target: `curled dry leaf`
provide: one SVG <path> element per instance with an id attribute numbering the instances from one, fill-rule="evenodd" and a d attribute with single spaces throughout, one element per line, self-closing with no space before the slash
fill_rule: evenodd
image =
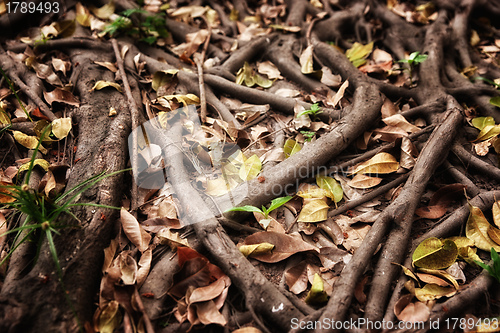
<path id="1" fill-rule="evenodd" d="M 457 288 L 458 291 L 459 287 L 458 283 L 454 277 L 445 271 L 441 270 L 427 269 L 423 268 L 419 268 L 419 271 L 423 272 L 423 273 L 444 279 L 444 282 L 447 284 L 441 286 L 453 286 L 456 290 Z M 440 285 L 440 284 L 435 282 L 425 281 L 421 278 L 422 281 L 428 283 L 432 283 Z M 453 265 L 457 264 L 457 262 L 456 261 Z M 420 279 L 420 274 L 419 277 Z"/>
<path id="2" fill-rule="evenodd" d="M 149 273 L 151 267 L 152 255 L 152 249 L 150 248 L 143 252 L 140 259 L 139 258 L 137 274 L 136 272 L 137 287 L 140 288 L 145 281 Z"/>
<path id="3" fill-rule="evenodd" d="M 488 234 L 488 230 L 491 226 L 480 209 L 477 207 L 469 205 L 470 213 L 468 220 L 466 224 L 466 237 L 472 240 L 477 248 L 490 252 L 492 247 L 498 252 L 500 251 L 500 245 L 495 243 Z"/>
<path id="4" fill-rule="evenodd" d="M 264 242 L 266 243 L 253 244 L 249 245 L 243 245 L 239 247 L 240 252 L 246 257 L 251 257 L 255 255 L 258 255 L 270 253 L 274 248 L 273 244 L 268 243 Z"/>
<path id="5" fill-rule="evenodd" d="M 500 228 L 500 201 L 495 201 L 493 204 L 492 211 L 494 224 L 498 227 Z"/>
<path id="6" fill-rule="evenodd" d="M 379 139 L 383 141 L 389 142 L 393 142 L 400 138 L 407 136 L 407 132 L 404 130 L 398 127 L 390 126 L 386 126 L 380 129 L 376 129 L 372 132 L 376 135 L 374 135 L 374 140 L 378 140 Z"/>
<path id="7" fill-rule="evenodd" d="M 44 92 L 44 97 L 47 102 L 48 102 L 51 106 L 53 102 L 57 102 L 79 107 L 79 102 L 75 96 L 70 92 L 59 88 L 57 88 L 52 91 L 47 93 L 48 92 Z"/>
<path id="8" fill-rule="evenodd" d="M 122 315 L 120 311 L 120 306 L 118 302 L 114 300 L 112 300 L 103 307 L 100 308 L 96 314 L 94 321 L 94 327 L 95 331 L 100 332 L 104 332 L 111 333 L 115 331 L 119 327 L 122 320 Z"/>
<path id="9" fill-rule="evenodd" d="M 408 137 L 406 137 L 406 136 L 402 138 L 401 145 L 400 166 L 406 169 L 412 169 L 414 166 L 416 162 L 416 157 L 418 156 L 418 152 L 416 148 Z"/>
<path id="10" fill-rule="evenodd" d="M 257 64 L 259 73 L 267 75 L 268 78 L 272 80 L 273 79 L 283 79 L 279 70 L 278 69 L 272 62 L 268 61 L 265 61 Z"/>
<path id="11" fill-rule="evenodd" d="M 370 159 L 353 167 L 354 171 L 350 174 L 356 174 L 360 173 L 365 174 L 385 174 L 394 172 L 398 170 L 399 164 L 396 160 L 392 155 L 388 153 L 383 152 L 377 154 Z"/>
<path id="12" fill-rule="evenodd" d="M 256 177 L 260 173 L 262 166 L 262 164 L 258 156 L 254 154 L 249 158 L 244 160 L 244 161 L 240 168 L 239 173 L 240 178 L 245 181 L 250 180 Z"/>
<path id="13" fill-rule="evenodd" d="M 187 239 L 185 239 L 181 238 L 178 232 L 173 232 L 168 228 L 163 228 L 158 232 L 156 237 L 158 237 L 160 244 L 165 245 L 167 245 L 173 250 L 177 249 L 180 246 L 190 247 L 188 243 Z"/>
<path id="14" fill-rule="evenodd" d="M 39 141 L 37 137 L 33 136 L 30 136 L 18 131 L 13 131 L 13 135 L 15 140 L 19 143 L 25 147 L 29 149 L 35 149 L 37 146 Z M 40 144 L 39 149 L 39 151 L 43 154 L 47 154 L 48 150 L 45 148 Z"/>
<path id="15" fill-rule="evenodd" d="M 422 302 L 426 302 L 441 298 L 442 297 L 450 297 L 456 294 L 457 290 L 451 287 L 445 287 L 434 284 L 427 284 L 422 288 L 415 288 L 415 295 L 418 300 Z"/>
<path id="16" fill-rule="evenodd" d="M 99 90 L 103 89 L 107 87 L 112 87 L 119 91 L 120 92 L 122 92 L 122 88 L 121 87 L 118 83 L 107 81 L 99 80 L 101 81 L 97 81 L 90 91 Z"/>
<path id="17" fill-rule="evenodd" d="M 337 107 L 336 106 L 340 101 L 343 97 L 346 89 L 347 89 L 349 85 L 349 81 L 347 79 L 340 87 L 337 92 L 333 98 L 332 103 L 327 103 L 333 107 Z"/>
<path id="18" fill-rule="evenodd" d="M 374 187 L 380 184 L 382 180 L 382 178 L 375 177 L 371 177 L 363 174 L 356 174 L 352 179 L 347 182 L 348 185 L 354 188 L 361 189 L 366 189 Z"/>
<path id="19" fill-rule="evenodd" d="M 151 237 L 140 225 L 135 217 L 122 207 L 120 213 L 120 218 L 124 232 L 128 239 L 138 248 L 140 252 L 145 252 L 148 248 Z"/>
<path id="20" fill-rule="evenodd" d="M 244 240 L 244 244 L 247 245 L 265 243 L 269 243 L 275 246 L 272 252 L 253 256 L 257 260 L 268 263 L 274 263 L 285 259 L 298 252 L 313 251 L 317 251 L 316 247 L 308 244 L 298 237 L 294 237 L 289 235 L 273 232 L 259 232 L 249 236 Z"/>
<path id="21" fill-rule="evenodd" d="M 420 128 L 410 123 L 400 114 L 396 114 L 389 117 L 383 119 L 383 122 L 390 126 L 399 128 L 409 133 L 413 133 L 418 131 L 421 129 Z"/>
<path id="22" fill-rule="evenodd" d="M 338 215 L 335 219 L 335 221 L 339 226 L 342 230 L 345 238 L 344 239 L 343 246 L 350 252 L 355 251 L 361 244 L 363 240 L 369 231 L 371 227 L 370 225 L 360 223 L 351 225 L 352 221 L 350 218 L 344 215 Z"/>
<path id="23" fill-rule="evenodd" d="M 301 55 L 299 60 L 301 68 L 301 72 L 304 74 L 309 74 L 313 72 L 314 71 L 313 66 L 313 45 L 311 44 L 303 51 Z"/>
<path id="24" fill-rule="evenodd" d="M 308 304 L 322 304 L 324 303 L 328 300 L 328 296 L 325 290 L 324 285 L 323 279 L 321 277 L 318 273 L 315 273 L 314 276 L 313 282 L 310 290 L 307 296 L 306 297 L 305 302 Z"/>

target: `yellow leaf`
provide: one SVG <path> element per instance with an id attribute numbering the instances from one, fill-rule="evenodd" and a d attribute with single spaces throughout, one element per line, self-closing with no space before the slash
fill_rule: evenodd
<path id="1" fill-rule="evenodd" d="M 302 209 L 298 217 L 297 222 L 307 222 L 311 223 L 323 221 L 327 219 L 327 215 L 329 207 L 322 199 L 314 199 L 305 204 Z"/>
<path id="2" fill-rule="evenodd" d="M 488 230 L 491 226 L 480 209 L 469 204 L 470 214 L 468 220 L 466 224 L 466 237 L 472 240 L 477 248 L 490 252 L 492 247 L 498 252 L 500 251 L 500 245 L 493 242 L 488 234 Z"/>
<path id="3" fill-rule="evenodd" d="M 336 203 L 337 203 L 342 200 L 343 196 L 343 191 L 341 185 L 334 179 L 330 177 L 326 176 L 317 175 L 316 178 L 316 182 L 320 188 L 327 190 L 328 192 L 327 196 L 331 199 Z"/>
<path id="4" fill-rule="evenodd" d="M 261 162 L 258 156 L 254 154 L 249 158 L 244 161 L 240 168 L 239 173 L 240 178 L 245 181 L 250 180 L 256 177 L 260 173 L 262 166 Z"/>
<path id="5" fill-rule="evenodd" d="M 321 277 L 318 273 L 314 274 L 313 282 L 311 288 L 311 289 L 306 297 L 305 302 L 308 304 L 320 304 L 324 303 L 328 300 L 328 296 L 327 295 L 324 288 L 324 283 Z"/>
<path id="6" fill-rule="evenodd" d="M 286 158 L 287 158 L 293 155 L 299 151 L 300 151 L 302 147 L 301 147 L 299 143 L 292 139 L 287 139 L 285 143 L 283 148 L 283 152 L 285 153 Z"/>
<path id="7" fill-rule="evenodd" d="M 266 242 L 263 243 L 247 245 L 243 245 L 239 247 L 240 252 L 246 257 L 252 256 L 253 255 L 257 255 L 269 253 L 274 249 L 274 245 Z"/>
<path id="8" fill-rule="evenodd" d="M 33 166 L 37 165 L 41 167 L 46 171 L 48 171 L 50 164 L 49 162 L 43 159 L 36 159 L 35 158 Z M 29 169 L 30 162 L 28 162 L 19 167 L 18 173 L 25 171 Z"/>
<path id="9" fill-rule="evenodd" d="M 391 154 L 385 153 L 378 153 L 369 160 L 354 166 L 354 171 L 350 174 L 358 174 L 356 173 L 369 174 L 371 173 L 376 174 L 385 174 L 394 172 L 398 170 L 399 164 L 396 160 Z"/>
<path id="10" fill-rule="evenodd" d="M 473 126 L 481 131 L 482 130 L 487 126 L 490 125 L 495 125 L 495 122 L 493 117 L 476 117 L 471 120 L 471 122 Z"/>
<path id="11" fill-rule="evenodd" d="M 21 132 L 17 131 L 13 131 L 14 139 L 19 143 L 25 147 L 29 149 L 35 149 L 38 144 L 39 141 L 37 137 L 33 136 L 29 136 Z M 44 148 L 40 143 L 39 150 L 42 154 L 46 154 L 48 149 Z"/>
<path id="12" fill-rule="evenodd" d="M 477 138 L 473 141 L 471 142 L 483 141 L 487 140 L 500 134 L 500 125 L 486 125 L 479 133 Z"/>
<path id="13" fill-rule="evenodd" d="M 433 284 L 427 284 L 422 288 L 415 288 L 415 297 L 422 302 L 430 301 L 444 297 L 450 297 L 456 294 L 456 289 L 449 287 L 443 287 Z"/>
<path id="14" fill-rule="evenodd" d="M 304 74 L 309 74 L 313 72 L 314 71 L 313 66 L 313 45 L 311 44 L 303 51 L 299 59 L 301 67 L 301 72 Z"/>
<path id="15" fill-rule="evenodd" d="M 101 81 L 97 81 L 91 90 L 91 91 L 96 90 L 100 90 L 107 87 L 112 87 L 119 91 L 120 92 L 122 92 L 121 86 L 117 83 L 113 82 L 100 80 Z"/>
<path id="16" fill-rule="evenodd" d="M 60 118 L 52 121 L 52 132 L 58 139 L 62 139 L 66 137 L 72 128 L 71 118 Z"/>
<path id="17" fill-rule="evenodd" d="M 429 274 L 431 274 L 444 279 L 456 289 L 457 289 L 458 291 L 459 287 L 458 283 L 454 277 L 445 271 L 441 270 L 429 269 L 423 268 L 419 268 L 419 271 Z"/>
<path id="18" fill-rule="evenodd" d="M 458 250 L 456 244 L 450 240 L 446 240 L 442 241 L 438 238 L 432 237 L 421 242 L 415 250 L 412 256 L 412 261 L 413 265 L 429 269 L 438 269 L 447 268 L 455 262 L 458 255 Z"/>
<path id="19" fill-rule="evenodd" d="M 110 0 L 109 3 L 99 8 L 93 7 L 91 7 L 91 11 L 95 14 L 94 15 L 100 19 L 106 20 L 107 19 L 114 13 L 115 8 L 114 1 Z"/>
<path id="20" fill-rule="evenodd" d="M 492 226 L 490 226 L 487 232 L 491 239 L 492 240 L 498 245 L 500 245 L 500 231 L 499 229 Z"/>
<path id="21" fill-rule="evenodd" d="M 79 2 L 76 5 L 76 19 L 79 24 L 85 27 L 90 27 L 90 11 Z"/>
<path id="22" fill-rule="evenodd" d="M 364 64 L 366 63 L 366 59 L 370 54 L 372 52 L 373 46 L 373 41 L 368 44 L 364 45 L 357 42 L 355 42 L 352 47 L 345 52 L 345 54 L 347 57 L 355 67 L 359 67 Z"/>
<path id="23" fill-rule="evenodd" d="M 180 70 L 174 69 L 171 69 L 167 70 L 157 71 L 154 75 L 152 82 L 152 88 L 156 91 L 162 86 L 170 82 L 173 78 L 178 72 Z"/>
<path id="24" fill-rule="evenodd" d="M 98 331 L 102 333 L 113 333 L 118 326 L 120 325 L 122 318 L 121 312 L 119 310 L 119 302 L 113 300 L 106 304 L 100 313 L 97 325 Z"/>

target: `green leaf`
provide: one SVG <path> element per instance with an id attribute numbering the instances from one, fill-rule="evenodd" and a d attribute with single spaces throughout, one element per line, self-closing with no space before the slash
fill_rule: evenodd
<path id="1" fill-rule="evenodd" d="M 484 269 L 488 271 L 489 274 L 493 277 L 500 283 L 500 257 L 499 255 L 494 248 L 491 248 L 491 252 L 492 266 L 485 265 L 484 263 L 477 261 L 475 261 L 475 263 Z"/>
<path id="2" fill-rule="evenodd" d="M 500 107 L 500 96 L 494 96 L 496 97 L 492 97 L 489 101 L 489 103 L 497 107 Z"/>
<path id="3" fill-rule="evenodd" d="M 493 117 L 475 117 L 477 118 L 473 118 L 471 122 L 473 126 L 481 131 L 482 130 L 487 126 L 490 125 L 495 125 L 495 122 Z"/>
<path id="4" fill-rule="evenodd" d="M 330 177 L 326 176 L 317 175 L 316 178 L 316 182 L 319 187 L 328 191 L 331 194 L 327 196 L 332 199 L 336 203 L 337 203 L 342 200 L 343 196 L 343 190 L 340 184 L 334 179 Z"/>
<path id="5" fill-rule="evenodd" d="M 245 205 L 245 206 L 238 207 L 234 207 L 227 210 L 225 212 L 237 211 L 250 212 L 255 212 L 264 214 L 264 212 L 260 209 L 254 206 L 249 205 Z"/>
<path id="6" fill-rule="evenodd" d="M 270 206 L 267 210 L 268 213 L 280 207 L 285 204 L 293 198 L 292 196 L 288 196 L 284 197 L 281 197 L 273 199 Z"/>
<path id="7" fill-rule="evenodd" d="M 287 158 L 293 155 L 299 151 L 301 150 L 301 146 L 296 141 L 292 139 L 287 139 L 289 140 L 286 140 L 283 150 L 285 154 L 286 158 Z"/>

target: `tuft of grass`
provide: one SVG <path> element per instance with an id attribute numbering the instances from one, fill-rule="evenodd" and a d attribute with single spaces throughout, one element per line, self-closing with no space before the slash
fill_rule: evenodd
<path id="1" fill-rule="evenodd" d="M 37 252 L 37 258 L 43 241 L 43 236 L 47 240 L 50 252 L 56 268 L 58 279 L 63 291 L 66 300 L 73 312 L 78 324 L 80 331 L 84 332 L 73 305 L 64 286 L 63 279 L 63 274 L 54 241 L 54 235 L 60 235 L 58 229 L 68 227 L 60 223 L 59 219 L 62 215 L 67 214 L 77 219 L 75 215 L 69 209 L 75 206 L 93 206 L 101 208 L 119 209 L 121 208 L 91 203 L 73 203 L 82 193 L 102 180 L 106 178 L 128 170 L 121 170 L 107 174 L 104 172 L 89 178 L 83 181 L 53 200 L 47 197 L 42 193 L 30 188 L 28 184 L 33 170 L 37 152 L 41 144 L 42 140 L 40 139 L 35 149 L 30 162 L 24 182 L 21 186 L 13 185 L 4 185 L 0 186 L 0 190 L 3 196 L 11 197 L 11 201 L 4 204 L 7 208 L 13 209 L 15 213 L 8 219 L 12 220 L 17 216 L 24 214 L 25 218 L 21 225 L 2 234 L 0 237 L 11 234 L 15 234 L 13 242 L 14 246 L 10 250 L 5 258 L 0 262 L 0 266 L 4 264 L 18 247 L 26 241 L 37 240 L 38 245 Z M 43 138 L 50 126 L 46 126 L 41 136 Z"/>
<path id="2" fill-rule="evenodd" d="M 479 261 L 475 261 L 476 265 L 477 264 L 484 269 L 488 271 L 489 274 L 493 277 L 500 283 L 500 257 L 499 255 L 494 248 L 491 248 L 491 261 L 492 265 L 490 266 L 487 265 Z"/>

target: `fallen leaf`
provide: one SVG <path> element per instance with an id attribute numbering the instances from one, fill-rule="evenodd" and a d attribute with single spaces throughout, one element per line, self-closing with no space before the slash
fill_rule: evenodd
<path id="1" fill-rule="evenodd" d="M 335 217 L 335 221 L 339 226 L 342 230 L 344 234 L 344 238 L 343 245 L 349 252 L 354 252 L 362 244 L 363 240 L 370 230 L 371 226 L 367 224 L 359 223 L 352 224 L 352 220 L 348 217 L 344 215 L 339 215 Z"/>
<path id="2" fill-rule="evenodd" d="M 239 175 L 242 180 L 247 181 L 255 178 L 260 173 L 262 166 L 262 164 L 258 156 L 254 154 L 249 158 L 244 160 L 243 164 L 241 166 L 239 171 Z"/>
<path id="3" fill-rule="evenodd" d="M 47 160 L 41 159 L 35 159 L 33 163 L 33 166 L 37 166 L 37 165 L 44 169 L 46 171 L 48 171 L 50 164 Z M 20 173 L 28 170 L 30 166 L 31 162 L 30 160 L 29 162 L 22 164 L 19 168 L 18 173 Z"/>
<path id="4" fill-rule="evenodd" d="M 258 243 L 260 244 L 243 245 L 239 247 L 240 252 L 246 257 L 251 257 L 254 255 L 258 255 L 270 253 L 274 248 L 274 245 L 269 243 Z"/>
<path id="5" fill-rule="evenodd" d="M 258 74 L 254 72 L 253 68 L 246 62 L 245 62 L 243 67 L 237 72 L 236 80 L 236 84 L 240 84 L 240 85 L 244 83 L 247 87 L 252 87 L 256 84 L 263 88 L 271 88 L 273 81 L 264 78 Z"/>
<path id="6" fill-rule="evenodd" d="M 348 185 L 354 188 L 361 189 L 367 189 L 376 186 L 381 183 L 382 179 L 382 178 L 375 177 L 371 177 L 363 174 L 356 174 L 352 179 L 348 181 Z"/>
<path id="7" fill-rule="evenodd" d="M 493 117 L 476 117 L 471 120 L 471 122 L 473 126 L 481 131 L 482 130 L 487 126 L 493 126 L 495 125 L 495 121 Z"/>
<path id="8" fill-rule="evenodd" d="M 419 267 L 430 269 L 440 269 L 448 267 L 455 262 L 458 255 L 458 250 L 456 244 L 450 240 L 446 240 L 442 241 L 434 236 L 421 242 L 415 250 L 412 256 L 412 264 Z"/>
<path id="9" fill-rule="evenodd" d="M 106 81 L 101 80 L 97 81 L 90 91 L 99 90 L 103 89 L 107 87 L 112 87 L 119 91 L 120 92 L 122 92 L 122 88 L 121 87 L 118 83 L 107 81 Z"/>
<path id="10" fill-rule="evenodd" d="M 299 151 L 300 151 L 302 147 L 296 141 L 292 139 L 287 139 L 285 142 L 283 149 L 286 159 L 287 158 L 293 155 Z"/>
<path id="11" fill-rule="evenodd" d="M 301 293 L 307 289 L 308 283 L 307 268 L 307 264 L 304 260 L 297 265 L 291 267 L 285 271 L 285 281 L 290 291 L 297 295 Z"/>
<path id="12" fill-rule="evenodd" d="M 398 127 L 390 126 L 386 126 L 380 129 L 376 129 L 372 132 L 376 135 L 374 135 L 374 140 L 378 140 L 379 139 L 383 141 L 389 142 L 393 142 L 400 138 L 407 136 L 407 132 L 404 130 Z"/>
<path id="13" fill-rule="evenodd" d="M 39 140 L 38 138 L 34 136 L 30 136 L 18 131 L 13 131 L 13 135 L 15 140 L 19 143 L 25 147 L 29 149 L 34 149 L 38 146 Z M 43 154 L 47 154 L 48 150 L 45 148 L 40 144 L 39 147 L 39 151 Z"/>
<path id="14" fill-rule="evenodd" d="M 324 283 L 320 275 L 316 273 L 314 275 L 314 279 L 310 290 L 307 296 L 306 297 L 305 302 L 308 304 L 322 304 L 328 301 L 328 296 L 325 291 L 324 287 Z"/>
<path id="15" fill-rule="evenodd" d="M 458 282 L 455 279 L 455 278 L 445 271 L 441 270 L 429 269 L 421 268 L 418 269 L 425 274 L 430 275 L 435 278 L 438 277 L 443 279 L 443 280 L 446 284 L 441 286 L 453 286 L 457 291 L 459 288 Z M 422 281 L 428 283 L 433 283 L 439 285 L 441 284 L 429 280 L 427 281 L 421 278 L 421 277 L 418 272 L 417 274 Z M 427 277 L 429 279 L 433 279 L 428 277 Z"/>
<path id="16" fill-rule="evenodd" d="M 413 295 L 409 294 L 401 297 L 397 302 L 394 307 L 394 313 L 399 320 L 406 322 L 410 322 L 414 323 L 421 322 L 425 322 L 429 319 L 430 315 L 430 310 L 428 306 L 424 303 L 420 302 L 411 302 Z"/>
<path id="17" fill-rule="evenodd" d="M 425 218 L 434 219 L 442 217 L 447 211 L 447 209 L 451 202 L 463 196 L 463 191 L 466 187 L 462 184 L 451 184 L 445 186 L 441 188 L 434 194 L 429 203 L 428 207 L 421 207 L 416 210 L 415 214 L 421 217 Z"/>
<path id="18" fill-rule="evenodd" d="M 53 120 L 51 124 L 52 126 L 52 132 L 58 139 L 62 139 L 66 137 L 68 135 L 72 128 L 71 118 L 59 118 L 54 120 Z"/>
<path id="19" fill-rule="evenodd" d="M 397 127 L 409 133 L 414 133 L 420 131 L 420 128 L 410 123 L 400 114 L 396 114 L 389 117 L 383 119 L 383 122 L 387 124 L 389 126 Z"/>
<path id="20" fill-rule="evenodd" d="M 357 42 L 355 42 L 352 47 L 345 52 L 346 57 L 348 58 L 355 67 L 359 67 L 364 64 L 365 64 L 367 60 L 366 60 L 372 51 L 373 47 L 373 41 L 368 44 L 364 45 Z"/>
<path id="21" fill-rule="evenodd" d="M 302 239 L 281 233 L 271 232 L 259 232 L 249 236 L 244 240 L 244 244 L 247 245 L 265 243 L 273 244 L 275 247 L 271 253 L 269 253 L 253 256 L 257 260 L 268 263 L 275 263 L 283 260 L 298 252 L 311 251 L 316 251 L 316 248 L 303 241 Z"/>
<path id="22" fill-rule="evenodd" d="M 500 134 L 500 125 L 487 125 L 481 130 L 476 139 L 471 142 L 475 142 L 482 141 L 495 137 L 499 134 Z"/>
<path id="23" fill-rule="evenodd" d="M 498 245 L 500 245 L 500 231 L 499 229 L 492 226 L 490 226 L 487 232 L 489 237 Z"/>
<path id="24" fill-rule="evenodd" d="M 336 180 L 332 178 L 327 176 L 323 176 L 318 174 L 316 177 L 316 182 L 318 186 L 322 189 L 328 190 L 327 191 L 327 195 L 330 199 L 334 200 L 335 204 L 341 201 L 343 197 L 343 191 L 341 186 Z"/>
<path id="25" fill-rule="evenodd" d="M 385 174 L 394 172 L 398 170 L 399 164 L 396 160 L 391 154 L 382 152 L 377 154 L 370 159 L 353 167 L 354 171 L 350 174 L 355 174 L 359 173 L 366 174 Z"/>
<path id="26" fill-rule="evenodd" d="M 115 8 L 115 6 L 114 1 L 109 1 L 108 3 L 99 8 L 92 6 L 90 8 L 94 15 L 100 19 L 104 20 L 109 19 L 112 14 L 114 14 Z"/>
<path id="27" fill-rule="evenodd" d="M 85 27 L 90 27 L 90 17 L 91 15 L 88 9 L 85 7 L 79 2 L 76 5 L 76 21 L 81 25 Z"/>
<path id="28" fill-rule="evenodd" d="M 307 202 L 303 207 L 297 219 L 298 222 L 306 222 L 310 223 L 319 222 L 326 220 L 329 207 L 324 200 L 320 199 L 313 199 Z"/>
<path id="29" fill-rule="evenodd" d="M 349 85 L 349 81 L 347 79 L 340 87 L 334 97 L 332 103 L 328 103 L 333 107 L 335 107 L 340 101 L 343 97 L 346 89 L 347 89 Z"/>
<path id="30" fill-rule="evenodd" d="M 170 228 L 163 228 L 158 232 L 156 236 L 162 245 L 167 245 L 173 250 L 177 249 L 180 246 L 190 247 L 186 238 L 181 238 L 180 233 L 176 232 L 172 232 Z"/>
<path id="31" fill-rule="evenodd" d="M 300 63 L 301 68 L 301 72 L 304 74 L 309 74 L 313 72 L 314 71 L 313 66 L 313 45 L 311 44 L 301 53 L 299 61 Z"/>
<path id="32" fill-rule="evenodd" d="M 122 315 L 119 309 L 120 307 L 118 301 L 112 300 L 101 308 L 97 314 L 97 318 L 94 322 L 94 327 L 96 331 L 104 333 L 112 333 L 119 327 L 122 320 Z"/>
<path id="33" fill-rule="evenodd" d="M 416 148 L 408 137 L 404 136 L 405 137 L 402 137 L 401 145 L 400 166 L 408 170 L 413 168 L 416 162 L 416 157 L 418 156 L 418 152 Z"/>
<path id="34" fill-rule="evenodd" d="M 491 226 L 480 209 L 477 207 L 469 205 L 470 213 L 468 220 L 466 224 L 466 237 L 472 240 L 477 248 L 481 249 L 490 253 L 492 246 L 497 252 L 500 251 L 500 246 L 493 241 L 488 234 L 488 230 Z"/>
<path id="35" fill-rule="evenodd" d="M 259 73 L 267 75 L 268 78 L 272 80 L 273 79 L 283 79 L 279 70 L 278 69 L 272 62 L 268 61 L 263 61 L 265 62 L 258 63 L 257 67 Z"/>
<path id="36" fill-rule="evenodd" d="M 493 204 L 492 208 L 493 220 L 496 226 L 500 228 L 500 201 L 496 201 Z M 496 198 L 494 199 L 496 200 Z"/>
<path id="37" fill-rule="evenodd" d="M 55 102 L 63 103 L 74 106 L 79 107 L 80 103 L 79 102 L 76 98 L 71 92 L 58 88 L 57 88 L 52 91 L 48 93 L 44 91 L 44 97 L 47 102 L 52 106 L 52 103 Z"/>
<path id="38" fill-rule="evenodd" d="M 418 300 L 422 302 L 426 302 L 441 298 L 442 297 L 450 297 L 456 294 L 457 290 L 455 288 L 439 286 L 435 284 L 427 284 L 422 288 L 415 288 L 415 295 Z"/>
<path id="39" fill-rule="evenodd" d="M 124 232 L 128 239 L 138 248 L 140 252 L 145 252 L 148 248 L 151 237 L 140 225 L 135 217 L 122 207 L 120 213 L 120 218 Z"/>

